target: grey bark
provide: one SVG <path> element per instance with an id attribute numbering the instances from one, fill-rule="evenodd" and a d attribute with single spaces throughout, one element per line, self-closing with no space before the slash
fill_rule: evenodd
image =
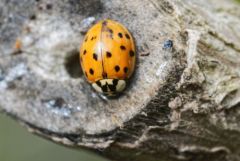
<path id="1" fill-rule="evenodd" d="M 25 125 L 32 132 L 51 140 L 68 146 L 86 148 L 94 151 L 106 157 L 114 160 L 145 161 L 156 161 L 161 160 L 172 161 L 189 160 L 200 161 L 206 160 L 217 161 L 240 161 L 240 112 L 239 108 L 240 94 L 240 6 L 237 2 L 229 0 L 136 0 L 132 1 L 126 0 L 50 0 L 0 0 L 0 110 L 6 113 Z M 129 28 L 135 39 L 137 48 L 138 59 L 135 73 L 127 89 L 122 96 L 116 99 L 107 99 L 94 92 L 85 80 L 79 65 L 78 49 L 85 33 L 90 26 L 97 21 L 106 18 L 117 20 Z M 164 48 L 165 40 L 173 40 L 173 48 Z M 13 46 L 17 40 L 19 48 Z"/>

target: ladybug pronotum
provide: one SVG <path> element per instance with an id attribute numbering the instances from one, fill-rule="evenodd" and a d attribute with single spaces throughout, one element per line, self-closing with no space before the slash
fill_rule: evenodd
<path id="1" fill-rule="evenodd" d="M 106 19 L 108 20 L 103 20 L 91 27 L 85 36 L 82 44 L 80 50 L 80 61 L 82 69 L 87 80 L 97 92 L 99 92 L 107 96 L 114 96 L 122 92 L 125 88 L 128 80 L 131 76 L 134 71 L 136 58 L 135 46 L 133 38 L 129 32 L 124 26 L 117 22 L 112 20 Z"/>

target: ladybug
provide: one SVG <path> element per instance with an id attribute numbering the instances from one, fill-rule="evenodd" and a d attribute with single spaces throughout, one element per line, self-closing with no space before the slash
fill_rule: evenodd
<path id="1" fill-rule="evenodd" d="M 134 71 L 136 58 L 135 46 L 133 38 L 129 32 L 124 26 L 117 22 L 112 20 L 107 19 L 98 22 L 93 26 L 89 29 L 85 36 L 82 44 L 80 48 L 80 63 L 84 74 L 87 80 L 92 86 L 96 91 L 107 96 L 116 96 L 124 90 L 129 79 Z"/>

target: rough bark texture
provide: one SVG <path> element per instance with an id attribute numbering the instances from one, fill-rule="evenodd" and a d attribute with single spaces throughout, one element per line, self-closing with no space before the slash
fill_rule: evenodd
<path id="1" fill-rule="evenodd" d="M 52 140 L 66 145 L 91 149 L 113 160 L 146 161 L 170 160 L 199 161 L 207 160 L 216 161 L 240 161 L 240 69 L 240 6 L 237 2 L 228 0 L 136 0 L 132 1 L 126 0 L 35 0 L 0 0 L 0 110 L 10 115 L 21 122 L 33 132 Z M 135 73 L 128 88 L 122 96 L 116 99 L 107 99 L 96 94 L 85 81 L 79 66 L 78 49 L 84 35 L 89 27 L 97 21 L 106 18 L 114 19 L 124 24 L 131 32 L 135 38 L 138 51 L 138 60 Z M 164 43 L 168 40 L 173 40 L 173 48 L 165 48 Z"/>

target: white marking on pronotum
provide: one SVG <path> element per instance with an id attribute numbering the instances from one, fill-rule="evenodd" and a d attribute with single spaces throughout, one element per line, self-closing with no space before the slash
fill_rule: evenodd
<path id="1" fill-rule="evenodd" d="M 92 87 L 98 92 L 102 93 L 103 92 L 101 88 L 102 87 L 99 87 L 96 83 L 92 83 Z"/>
<path id="2" fill-rule="evenodd" d="M 116 90 L 117 92 L 121 92 L 125 89 L 126 85 L 126 81 L 124 80 L 119 80 L 117 85 L 116 86 Z"/>
<path id="3" fill-rule="evenodd" d="M 114 79 L 105 79 L 98 81 L 102 84 L 100 86 L 96 83 L 92 83 L 92 87 L 98 92 L 103 93 L 103 91 L 101 87 L 107 84 L 109 85 L 113 85 L 113 83 Z M 121 92 L 125 89 L 126 85 L 126 81 L 124 80 L 118 80 L 118 81 L 115 87 L 116 87 L 116 91 L 111 91 L 108 86 L 107 93 L 110 92 L 110 93 L 117 92 Z"/>

